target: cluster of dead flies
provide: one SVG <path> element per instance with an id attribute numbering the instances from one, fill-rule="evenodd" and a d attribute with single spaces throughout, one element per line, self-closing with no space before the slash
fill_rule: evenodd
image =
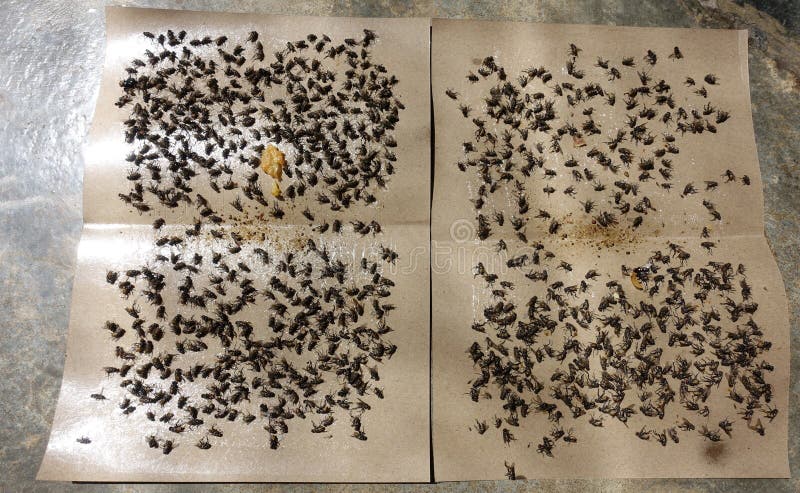
<path id="1" fill-rule="evenodd" d="M 490 298 L 471 328 L 482 336 L 467 350 L 478 376 L 469 383 L 471 400 L 495 402 L 501 416 L 476 420 L 473 428 L 481 434 L 494 427 L 507 445 L 517 439 L 514 429 L 527 417 L 544 415 L 553 427 L 536 445 L 537 452 L 552 458 L 556 446 L 579 441 L 568 423 L 583 419 L 596 428 L 617 420 L 641 439 L 660 444 L 679 443 L 682 433 L 693 432 L 714 443 L 733 434 L 735 420 L 743 421 L 750 430 L 764 436 L 764 423 L 776 417 L 768 375 L 775 368 L 764 358 L 771 347 L 755 317 L 758 309 L 744 266 L 715 261 L 697 262 L 681 245 L 669 243 L 639 267 L 621 266 L 621 278 L 593 270 L 581 273 L 537 242 L 530 252 L 507 260 L 508 273 L 501 277 L 479 264 L 474 274 L 485 282 Z M 533 283 L 541 288 L 533 297 L 516 296 L 514 286 Z M 726 405 L 709 398 L 724 394 Z"/>
<path id="2" fill-rule="evenodd" d="M 615 61 L 599 58 L 582 69 L 581 49 L 571 43 L 565 67 L 566 80 L 562 81 L 545 67 L 530 67 L 514 78 L 491 55 L 482 60 L 475 73 L 470 71 L 466 77 L 472 84 L 488 86 L 477 110 L 464 103 L 458 104 L 463 117 L 472 121 L 475 137 L 463 143 L 464 159 L 457 163 L 459 170 L 476 174 L 480 182 L 471 199 L 475 209 L 478 237 L 483 240 L 491 236 L 493 229 L 509 228 L 521 241 L 526 242 L 526 229 L 531 219 L 542 222 L 536 227 L 563 237 L 565 215 L 543 207 L 532 207 L 528 192 L 572 206 L 569 216 L 584 217 L 599 228 L 638 229 L 657 208 L 658 196 L 670 193 L 680 172 L 673 160 L 680 151 L 679 143 L 686 135 L 707 136 L 717 134 L 717 127 L 730 119 L 730 113 L 710 102 L 715 88 L 723 82 L 714 74 L 668 82 L 656 76 L 658 55 L 649 49 L 641 61 L 630 57 Z M 748 176 L 738 177 L 729 170 L 719 177 L 711 177 L 703 183 L 685 182 L 675 191 L 685 200 L 701 192 L 710 194 L 726 183 L 751 184 Z M 602 119 L 606 111 L 615 111 L 622 106 L 626 111 L 623 128 L 607 128 Z M 691 106 L 681 106 L 672 93 L 675 83 L 693 87 Z M 723 217 L 709 197 L 700 201 L 711 221 L 721 221 Z M 667 71 L 674 71 L 684 54 L 675 46 Z M 449 88 L 446 95 L 459 102 L 462 96 Z M 502 212 L 508 201 L 514 204 L 514 212 Z M 601 82 L 588 80 L 587 70 L 598 76 Z"/>
<path id="3" fill-rule="evenodd" d="M 397 143 L 393 135 L 403 105 L 395 95 L 396 78 L 384 65 L 373 62 L 369 48 L 378 40 L 375 33 L 366 29 L 360 39 L 348 38 L 338 44 L 326 35 L 309 34 L 305 39 L 288 43 L 268 57 L 257 32 L 251 32 L 243 44 L 234 44 L 225 36 L 188 40 L 185 31 L 144 35 L 153 40 L 153 50 L 146 50 L 143 59 L 132 59 L 120 84 L 124 93 L 115 104 L 131 111 L 124 123 L 126 141 L 136 146 L 127 159 L 132 167 L 128 177 L 132 185 L 130 192 L 119 196 L 142 213 L 150 210 L 155 203 L 170 208 L 186 205 L 204 209 L 192 196 L 197 179 L 202 180 L 215 192 L 231 198 L 230 204 L 241 213 L 243 200 L 253 201 L 279 219 L 284 215 L 282 204 L 307 195 L 315 202 L 336 212 L 356 204 L 375 204 L 377 190 L 384 189 L 395 168 Z M 290 182 L 279 198 L 274 198 L 261 186 L 260 158 L 268 143 L 282 147 L 291 157 L 283 171 Z"/>
<path id="4" fill-rule="evenodd" d="M 321 239 L 305 239 L 302 245 L 280 245 L 269 238 L 254 243 L 192 186 L 194 178 L 207 180 L 215 193 L 242 194 L 265 208 L 270 207 L 258 185 L 258 158 L 266 142 L 290 144 L 299 150 L 283 171 L 294 180 L 279 200 L 291 202 L 313 188 L 319 189 L 316 206 L 340 211 L 355 202 L 374 203 L 371 187 L 383 188 L 392 169 L 394 140 L 391 136 L 401 104 L 392 97 L 396 78 L 370 59 L 368 49 L 377 36 L 366 30 L 362 39 L 335 44 L 325 34 L 290 43 L 267 61 L 257 32 L 250 32 L 246 45 L 226 50 L 226 37 L 187 40 L 185 32 L 144 35 L 155 43 L 142 61 L 134 58 L 121 85 L 124 92 L 117 105 L 132 108 L 125 139 L 137 149 L 130 155 L 132 191 L 120 198 L 145 214 L 185 204 L 197 208 L 199 215 L 191 226 L 168 225 L 163 218 L 154 219 L 154 253 L 146 264 L 123 271 L 108 271 L 106 279 L 128 303 L 125 320 L 109 320 L 99 331 L 111 340 L 117 364 L 102 369 L 122 390 L 117 412 L 124 416 L 140 413 L 161 430 L 144 438 L 147 445 L 168 455 L 188 435 L 199 449 L 209 449 L 231 424 L 262 427 L 268 447 L 277 449 L 295 420 L 310 420 L 310 432 L 329 437 L 335 422 L 346 419 L 355 439 L 368 440 L 362 418 L 376 398 L 383 399 L 379 368 L 398 348 L 389 340 L 392 280 L 383 275 L 384 267 L 398 259 L 397 253 L 382 245 L 352 264 Z M 351 221 L 355 233 L 380 233 L 380 224 Z M 314 230 L 340 232 L 343 222 L 337 219 Z M 90 397 L 99 401 L 112 401 L 102 389 Z M 283 214 L 277 204 L 272 204 L 271 215 L 278 220 Z M 271 99 L 276 90 L 286 92 L 289 100 Z M 242 167 L 252 171 L 237 182 Z M 314 214 L 307 208 L 303 215 L 312 223 Z M 91 437 L 80 437 L 79 443 L 91 443 Z M 327 69 L 337 63 L 347 69 Z M 158 198 L 151 207 L 148 197 Z"/>
<path id="5" fill-rule="evenodd" d="M 575 203 L 574 213 L 583 214 L 599 229 L 636 230 L 655 209 L 657 197 L 670 193 L 681 169 L 672 162 L 684 135 L 713 135 L 731 116 L 709 100 L 721 79 L 710 73 L 676 82 L 690 87 L 699 102 L 695 108 L 676 103 L 671 82 L 655 77 L 658 55 L 650 49 L 640 61 L 631 57 L 616 61 L 599 58 L 591 64 L 581 64 L 581 49 L 571 43 L 565 64 L 566 80 L 561 82 L 545 67 L 529 68 L 514 78 L 490 55 L 466 78 L 473 84 L 488 84 L 477 111 L 463 103 L 459 111 L 474 124 L 474 139 L 463 143 L 465 158 L 457 163 L 459 170 L 477 175 L 478 185 L 473 198 L 479 240 L 485 241 L 508 224 L 527 252 L 507 259 L 503 274 L 493 273 L 479 262 L 474 275 L 483 278 L 490 301 L 480 307 L 472 328 L 482 336 L 467 349 L 477 373 L 470 385 L 471 400 L 497 402 L 498 416 L 477 419 L 472 428 L 481 435 L 494 428 L 506 445 L 516 440 L 515 430 L 527 416 L 543 415 L 552 423 L 552 430 L 534 445 L 539 453 L 552 457 L 556 446 L 579 441 L 569 423 L 583 418 L 596 428 L 612 421 L 642 426 L 633 431 L 638 438 L 663 445 L 680 442 L 682 433 L 694 432 L 713 442 L 732 435 L 736 415 L 761 436 L 765 433 L 762 419 L 772 421 L 779 411 L 770 405 L 773 391 L 765 376 L 774 369 L 762 356 L 772 347 L 753 317 L 759 305 L 753 301 L 744 266 L 715 261 L 690 266 L 691 256 L 682 246 L 669 242 L 666 251 L 656 251 L 642 267 L 622 267 L 622 276 L 591 270 L 580 275 L 568 262 L 525 234 L 530 218 L 545 221 L 534 229 L 559 240 L 570 236 L 563 226 L 564 217 L 544 209 L 532 210 L 526 190 L 533 186 L 539 205 L 557 193 L 559 205 Z M 701 184 L 681 183 L 680 198 L 709 195 L 724 183 L 750 184 L 750 178 L 728 171 Z M 627 111 L 624 128 L 609 132 L 595 116 L 616 105 Z M 723 386 L 730 406 L 711 410 L 709 399 Z M 541 285 L 540 293 L 522 300 L 515 293 L 515 285 Z M 700 201 L 712 223 L 723 218 L 709 197 Z M 677 46 L 667 57 L 671 73 L 684 56 Z M 716 243 L 709 240 L 709 228 L 703 226 L 701 244 L 710 254 Z M 625 72 L 635 72 L 635 82 L 617 95 L 614 90 L 632 77 Z M 512 252 L 505 239 L 496 241 L 497 252 Z M 514 464 L 505 463 L 509 479 L 517 477 Z M 588 72 L 599 73 L 603 82 L 588 81 Z M 462 97 L 450 88 L 446 95 L 457 102 Z M 677 411 L 684 416 L 672 423 Z"/>

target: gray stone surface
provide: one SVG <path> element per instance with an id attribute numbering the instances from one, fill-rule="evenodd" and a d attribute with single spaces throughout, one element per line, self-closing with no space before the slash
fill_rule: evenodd
<path id="1" fill-rule="evenodd" d="M 800 358 L 793 352 L 789 446 L 792 480 L 743 480 L 549 481 L 456 483 L 433 485 L 105 485 L 37 483 L 33 480 L 44 451 L 62 372 L 72 277 L 81 222 L 81 190 L 83 162 L 79 152 L 87 133 L 99 81 L 104 29 L 103 0 L 0 0 L 0 332 L 0 491 L 127 491 L 134 492 L 312 490 L 341 491 L 498 491 L 519 491 L 535 488 L 547 491 L 730 491 L 765 492 L 800 491 L 800 432 L 798 420 Z M 664 0 L 494 1 L 479 4 L 460 0 L 416 1 L 376 1 L 140 0 L 126 3 L 131 6 L 338 16 L 422 16 L 652 26 L 748 28 L 751 34 L 750 71 L 753 114 L 766 198 L 766 232 L 782 271 L 790 303 L 793 348 L 800 347 L 800 278 L 797 267 L 800 256 L 800 102 L 800 5 L 795 1 Z"/>

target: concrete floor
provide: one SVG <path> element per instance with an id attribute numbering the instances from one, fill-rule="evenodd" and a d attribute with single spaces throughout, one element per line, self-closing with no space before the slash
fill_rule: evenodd
<path id="1" fill-rule="evenodd" d="M 37 483 L 33 481 L 45 448 L 63 368 L 71 284 L 81 223 L 82 144 L 86 136 L 100 78 L 104 29 L 103 0 L 1 0 L 0 5 L 0 240 L 0 373 L 0 491 L 127 491 L 131 492 L 324 490 L 329 491 L 519 491 L 533 488 L 544 491 L 736 491 L 759 492 L 800 491 L 800 383 L 800 352 L 793 353 L 789 451 L 792 475 L 791 480 L 748 480 L 546 481 L 458 483 L 431 485 L 104 485 Z M 416 16 L 651 26 L 746 28 L 750 30 L 750 76 L 757 143 L 765 189 L 767 234 L 781 268 L 790 302 L 793 347 L 800 347 L 800 274 L 797 269 L 800 253 L 800 6 L 797 0 L 628 0 L 532 1 L 496 0 L 479 4 L 460 0 L 337 1 L 223 0 L 140 0 L 125 2 L 129 6 L 336 16 Z"/>

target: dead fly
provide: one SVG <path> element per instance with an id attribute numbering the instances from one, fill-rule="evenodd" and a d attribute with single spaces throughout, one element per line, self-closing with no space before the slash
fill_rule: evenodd
<path id="1" fill-rule="evenodd" d="M 554 444 L 553 440 L 548 437 L 542 437 L 542 443 L 537 446 L 537 451 L 541 454 L 545 455 L 549 457 L 553 457 L 552 451 Z"/>
<path id="2" fill-rule="evenodd" d="M 709 241 L 703 241 L 705 242 L 701 242 L 701 245 L 709 254 L 712 253 L 712 249 L 717 245 L 713 242 Z"/>
<path id="3" fill-rule="evenodd" d="M 719 433 L 713 430 L 709 430 L 706 426 L 701 426 L 699 433 L 703 438 L 709 440 L 713 442 L 717 442 L 721 440 Z"/>
<path id="4" fill-rule="evenodd" d="M 502 436 L 504 444 L 509 445 L 512 441 L 516 440 L 513 434 L 506 428 L 505 427 L 502 431 Z"/>
<path id="5" fill-rule="evenodd" d="M 517 476 L 515 471 L 515 467 L 514 463 L 508 464 L 508 462 L 504 463 L 506 470 L 506 478 L 510 480 L 516 480 Z"/>
<path id="6" fill-rule="evenodd" d="M 758 419 L 754 422 L 756 423 L 748 422 L 748 428 L 754 431 L 758 434 L 762 436 L 766 435 L 765 434 L 765 430 L 760 419 Z"/>
<path id="7" fill-rule="evenodd" d="M 718 425 L 720 428 L 729 438 L 732 437 L 732 423 L 727 419 L 723 419 L 725 420 L 720 421 Z"/>
<path id="8" fill-rule="evenodd" d="M 151 435 L 147 437 L 146 436 L 146 441 L 149 447 L 152 448 L 159 448 L 159 441 L 155 436 Z"/>
<path id="9" fill-rule="evenodd" d="M 778 409 L 767 406 L 765 410 L 763 412 L 764 415 L 771 423 L 775 417 L 776 417 L 778 413 Z"/>
<path id="10" fill-rule="evenodd" d="M 165 440 L 163 443 L 162 447 L 162 451 L 164 455 L 168 455 L 174 450 L 175 446 L 175 444 L 170 440 Z"/>

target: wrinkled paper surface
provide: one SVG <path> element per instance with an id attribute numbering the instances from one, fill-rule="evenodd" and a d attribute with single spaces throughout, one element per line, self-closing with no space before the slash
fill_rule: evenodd
<path id="1" fill-rule="evenodd" d="M 37 478 L 45 480 L 152 482 L 167 481 L 194 482 L 416 482 L 429 480 L 428 287 L 430 120 L 428 94 L 429 19 L 363 19 L 292 17 L 108 8 L 107 13 L 107 49 L 100 94 L 85 156 L 84 207 L 85 224 L 79 246 L 63 381 L 47 450 Z M 374 30 L 380 38 L 372 48 L 372 57 L 390 68 L 400 80 L 396 92 L 405 106 L 396 129 L 396 172 L 374 207 L 356 205 L 336 217 L 344 222 L 376 219 L 383 226 L 381 234 L 362 236 L 343 230 L 342 235 L 315 233 L 300 214 L 306 206 L 313 208 L 317 224 L 334 220 L 329 210 L 299 199 L 280 222 L 260 216 L 246 220 L 243 228 L 266 236 L 266 240 L 250 239 L 243 248 L 262 247 L 288 251 L 310 238 L 328 247 L 332 255 L 357 263 L 380 245 L 391 246 L 400 257 L 384 276 L 395 282 L 391 301 L 397 308 L 387 317 L 394 329 L 391 340 L 399 349 L 380 368 L 385 400 L 372 399 L 372 410 L 362 419 L 367 441 L 353 439 L 347 414 L 336 415 L 338 422 L 323 435 L 310 433 L 312 419 L 290 421 L 293 428 L 278 450 L 269 450 L 269 435 L 257 421 L 250 426 L 219 420 L 224 436 L 209 450 L 198 450 L 193 439 L 185 439 L 167 456 L 148 448 L 144 437 L 154 432 L 167 439 L 170 433 L 155 428 L 140 411 L 124 417 L 116 405 L 123 396 L 115 383 L 105 377 L 101 367 L 118 364 L 113 354 L 115 343 L 101 327 L 108 319 L 124 320 L 126 304 L 115 287 L 105 283 L 105 271 L 132 268 L 151 256 L 155 235 L 150 225 L 157 216 L 166 218 L 165 232 L 181 232 L 191 225 L 196 213 L 188 207 L 138 214 L 119 200 L 116 194 L 128 191 L 126 155 L 131 151 L 124 139 L 122 123 L 129 111 L 117 109 L 113 104 L 122 93 L 119 86 L 125 65 L 153 45 L 141 33 L 158 32 L 186 30 L 190 37 L 227 35 L 234 42 L 243 43 L 251 29 L 259 32 L 268 58 L 290 40 L 302 39 L 309 33 L 327 33 L 335 42 L 363 35 L 364 28 Z M 217 210 L 229 211 L 231 197 L 210 193 L 206 180 L 198 180 L 196 190 L 203 193 Z M 200 239 L 192 246 L 201 252 L 214 246 L 213 241 Z M 102 390 L 109 400 L 93 401 L 88 395 Z M 77 437 L 90 437 L 91 444 L 76 443 Z M 176 299 L 165 299 L 170 310 L 178 305 Z M 182 277 L 176 273 L 166 281 L 175 283 Z M 176 337 L 169 332 L 162 341 Z"/>
<path id="2" fill-rule="evenodd" d="M 602 27 L 433 20 L 432 77 L 428 79 L 428 20 L 290 18 L 258 15 L 197 13 L 108 8 L 108 44 L 100 95 L 86 153 L 84 200 L 85 225 L 78 253 L 64 377 L 49 443 L 38 478 L 48 480 L 105 481 L 273 481 L 332 482 L 425 481 L 429 480 L 429 355 L 432 351 L 433 447 L 437 481 L 505 478 L 505 464 L 515 464 L 518 478 L 621 477 L 787 477 L 789 349 L 787 303 L 781 278 L 763 233 L 763 196 L 750 114 L 746 32 Z M 359 259 L 379 243 L 391 246 L 401 257 L 388 275 L 394 282 L 392 324 L 398 351 L 380 370 L 387 397 L 374 406 L 364 424 L 370 436 L 366 443 L 351 438 L 349 426 L 332 427 L 327 439 L 304 431 L 304 420 L 276 452 L 269 449 L 263 429 L 222 425 L 225 439 L 206 452 L 186 442 L 167 457 L 149 450 L 142 440 L 149 424 L 140 413 L 123 417 L 113 402 L 94 402 L 88 395 L 99 390 L 117 397 L 100 368 L 114 363 L 111 341 L 99 329 L 106 319 L 124 317 L 124 303 L 104 279 L 106 271 L 136 264 L 152 252 L 152 218 L 164 217 L 175 232 L 192 223 L 192 212 L 179 208 L 140 216 L 116 199 L 126 189 L 122 119 L 127 115 L 113 106 L 124 64 L 147 46 L 141 31 L 160 32 L 172 28 L 203 34 L 245 37 L 252 28 L 260 31 L 267 52 L 309 32 L 325 32 L 335 39 L 356 35 L 367 27 L 381 36 L 372 54 L 398 73 L 400 97 L 406 106 L 397 129 L 398 171 L 376 209 L 357 206 L 347 210 L 354 220 L 378 220 L 384 227 L 380 236 L 319 235 L 303 224 L 300 213 L 307 204 L 300 199 L 281 224 L 249 224 L 268 235 L 264 243 L 283 250 L 308 238 L 319 239 L 340 255 Z M 514 77 L 527 66 L 562 67 L 569 42 L 582 47 L 586 59 L 635 56 L 639 65 L 646 46 L 658 53 L 661 71 L 673 46 L 682 46 L 681 73 L 717 73 L 722 84 L 713 88 L 713 101 L 732 115 L 712 138 L 683 138 L 676 161 L 675 189 L 654 194 L 657 209 L 635 233 L 611 236 L 577 217 L 564 223 L 562 239 L 548 238 L 546 223 L 530 221 L 525 234 L 570 263 L 576 273 L 596 268 L 607 280 L 623 266 L 638 266 L 670 242 L 681 245 L 699 265 L 713 258 L 748 265 L 747 278 L 759 307 L 757 321 L 772 346 L 767 356 L 774 369 L 766 376 L 773 389 L 772 404 L 779 412 L 762 437 L 747 430 L 735 414 L 728 417 L 737 424 L 732 438 L 713 443 L 688 433 L 667 447 L 637 439 L 633 432 L 647 422 L 634 415 L 626 426 L 610 419 L 599 429 L 584 420 L 568 421 L 579 442 L 555 449 L 553 458 L 536 453 L 536 441 L 553 427 L 542 415 L 526 419 L 513 430 L 517 440 L 505 446 L 493 426 L 483 435 L 474 432 L 475 422 L 497 412 L 498 396 L 478 403 L 470 401 L 470 383 L 477 375 L 466 350 L 484 336 L 469 329 L 492 296 L 473 269 L 479 259 L 492 271 L 501 271 L 508 256 L 497 255 L 492 245 L 502 237 L 512 249 L 521 246 L 514 236 L 499 231 L 486 243 L 476 239 L 472 200 L 478 180 L 455 167 L 475 129 L 444 92 L 453 88 L 474 111 L 482 109 L 482 95 L 464 76 L 490 54 Z M 726 169 L 751 178 L 751 187 L 721 185 L 713 197 L 724 218 L 713 226 L 714 255 L 699 246 L 700 231 L 708 216 L 697 200 L 679 199 L 683 184 L 719 178 Z M 426 93 L 431 82 L 437 134 L 433 215 L 429 217 L 429 117 Z M 582 192 L 569 200 L 529 190 L 530 209 L 545 208 L 556 214 L 571 210 L 570 201 L 592 199 Z M 618 101 L 617 110 L 594 113 L 604 130 L 624 126 L 625 111 Z M 524 300 L 542 290 L 518 275 L 513 299 Z M 727 405 L 722 392 L 709 396 L 709 407 Z M 673 86 L 678 104 L 688 95 L 689 88 Z M 552 278 L 574 283 L 579 278 L 561 271 Z M 432 307 L 432 348 L 428 347 L 429 300 Z M 89 446 L 75 443 L 80 436 L 92 437 Z M 664 417 L 665 427 L 674 422 L 678 412 Z M 328 219 L 323 208 L 315 213 L 319 221 Z M 433 285 L 428 299 L 429 259 Z M 565 156 L 577 150 L 566 144 Z"/>
<path id="3" fill-rule="evenodd" d="M 667 29 L 433 20 L 432 87 L 436 135 L 434 197 L 432 223 L 432 356 L 433 441 L 437 481 L 503 479 L 507 464 L 514 464 L 516 475 L 524 478 L 751 477 L 788 477 L 787 435 L 788 431 L 789 334 L 787 302 L 780 274 L 763 233 L 763 198 L 750 111 L 746 31 Z M 763 417 L 766 437 L 750 431 L 730 405 L 724 381 L 706 402 L 710 408 L 730 409 L 729 420 L 735 424 L 732 438 L 713 443 L 694 432 L 680 435 L 680 443 L 662 447 L 652 439 L 641 441 L 633 434 L 644 425 L 662 430 L 674 425 L 682 408 L 674 402 L 662 420 L 644 420 L 636 413 L 626 425 L 606 416 L 603 427 L 589 426 L 588 419 L 563 419 L 560 425 L 573 431 L 578 443 L 556 445 L 551 458 L 537 452 L 537 446 L 556 424 L 540 413 L 521 420 L 519 428 L 502 423 L 516 438 L 506 446 L 492 423 L 492 415 L 503 417 L 497 386 L 485 387 L 494 397 L 471 401 L 469 384 L 481 375 L 467 351 L 474 341 L 482 342 L 487 335 L 470 329 L 473 322 L 482 318 L 482 308 L 496 301 L 474 269 L 480 260 L 489 272 L 507 272 L 505 263 L 521 245 L 510 229 L 498 228 L 487 241 L 477 240 L 474 201 L 480 183 L 472 169 L 462 173 L 455 164 L 466 159 L 461 143 L 471 141 L 476 130 L 470 119 L 483 116 L 487 130 L 493 130 L 493 119 L 482 115 L 490 83 L 472 83 L 465 78 L 470 70 L 474 75 L 483 58 L 491 55 L 513 81 L 527 67 L 546 66 L 557 81 L 571 80 L 577 87 L 598 78 L 594 63 L 598 56 L 619 67 L 621 58 L 633 55 L 636 65 L 621 81 L 598 80 L 602 86 L 616 90 L 616 107 L 596 103 L 593 118 L 602 126 L 602 142 L 620 128 L 627 128 L 623 96 L 637 70 L 650 70 L 642 58 L 648 48 L 659 54 L 651 86 L 674 69 L 677 73 L 671 80 L 676 105 L 686 105 L 692 91 L 705 84 L 712 103 L 730 112 L 730 119 L 717 127 L 717 133 L 680 136 L 680 153 L 671 157 L 675 163 L 672 191 L 647 189 L 655 208 L 636 232 L 612 235 L 579 214 L 562 221 L 563 239 L 548 235 L 548 221 L 528 221 L 526 233 L 529 242 L 537 241 L 573 266 L 571 274 L 550 266 L 550 282 L 578 283 L 590 268 L 601 272 L 597 289 L 610 279 L 620 280 L 634 305 L 647 298 L 619 275 L 621 265 L 642 266 L 656 249 L 668 253 L 668 241 L 681 245 L 701 267 L 708 260 L 745 264 L 758 311 L 754 317 L 772 346 L 766 357 L 775 369 L 764 377 L 772 386 L 772 403 L 780 412 L 769 424 Z M 609 195 L 579 190 L 575 197 L 565 197 L 560 190 L 570 183 L 569 175 L 552 179 L 557 191 L 550 196 L 531 186 L 526 189 L 531 212 L 544 208 L 556 217 L 575 210 L 577 202 Z M 710 196 L 723 220 L 710 224 L 699 193 L 694 200 L 680 198 L 686 182 L 704 189 L 704 180 L 719 180 L 720 186 Z M 520 306 L 533 296 L 545 299 L 544 285 L 516 275 L 511 298 Z M 563 155 L 545 152 L 544 168 L 558 168 L 570 155 L 580 159 L 593 144 L 577 149 L 564 137 Z M 569 79 L 564 67 L 571 42 L 583 50 L 578 57 L 587 74 L 583 80 Z M 499 199 L 482 211 L 488 216 L 500 209 L 508 220 L 516 210 L 513 193 L 505 204 Z M 709 225 L 716 247 L 711 255 L 699 246 L 702 226 Z M 751 187 L 723 183 L 726 168 L 739 177 L 750 175 Z M 706 73 L 715 73 L 721 82 L 712 87 L 702 81 Z M 685 58 L 673 61 L 666 56 L 679 44 Z M 714 426 L 718 422 L 695 415 L 694 424 Z M 488 420 L 488 432 L 476 433 L 476 420 Z M 533 373 L 547 386 L 553 367 L 539 374 Z M 594 330 L 577 337 L 584 345 L 594 340 Z M 694 88 L 683 84 L 683 76 L 691 74 L 698 82 Z M 528 84 L 527 93 L 543 90 L 538 80 Z M 509 246 L 501 255 L 494 247 L 499 238 Z M 471 107 L 469 118 L 461 116 L 460 104 Z M 448 89 L 458 92 L 458 102 L 444 95 Z M 601 297 L 600 290 L 589 290 L 588 298 Z M 576 109 L 573 120 L 585 120 Z M 541 393 L 545 400 L 555 400 L 545 391 Z M 552 344 L 559 348 L 562 341 L 554 337 Z M 543 89 L 547 98 L 553 97 L 551 89 Z M 632 163 L 631 178 L 639 173 Z"/>

